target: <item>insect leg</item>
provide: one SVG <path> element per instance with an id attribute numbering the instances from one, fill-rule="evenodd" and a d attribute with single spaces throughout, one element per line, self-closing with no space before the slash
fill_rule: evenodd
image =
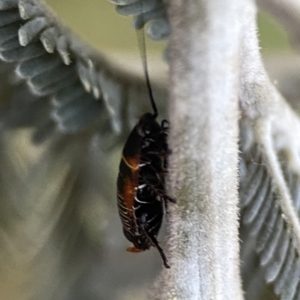
<path id="1" fill-rule="evenodd" d="M 143 178 L 144 185 L 142 185 L 143 189 L 145 186 L 147 189 L 156 201 L 167 201 L 172 203 L 176 203 L 176 200 L 173 198 L 167 195 L 164 190 L 164 184 L 162 180 L 158 178 L 157 177 L 157 182 L 154 183 L 153 180 L 151 183 L 150 180 L 148 178 L 144 177 Z"/>
<path id="2" fill-rule="evenodd" d="M 150 232 L 146 230 L 146 224 L 147 226 L 146 219 L 146 215 L 143 215 L 140 219 L 141 224 L 140 225 L 140 226 L 143 231 L 143 232 L 146 236 L 153 246 L 157 248 L 162 258 L 165 268 L 170 268 L 170 266 L 168 264 L 167 259 L 163 251 L 154 235 Z"/>
<path id="3" fill-rule="evenodd" d="M 165 202 L 168 202 L 166 201 L 176 204 L 176 199 L 175 199 L 171 197 L 166 194 L 165 194 L 162 196 Z"/>
<path id="4" fill-rule="evenodd" d="M 169 129 L 169 123 L 165 118 L 163 121 L 162 119 L 161 128 L 165 130 L 165 129 Z M 167 126 L 164 125 L 167 124 Z"/>
<path id="5" fill-rule="evenodd" d="M 150 191 L 155 195 L 155 199 L 158 201 L 160 201 L 164 200 L 166 202 L 176 203 L 176 200 L 173 198 L 169 196 L 160 188 L 155 187 L 154 185 L 149 182 L 147 182 L 147 184 L 148 190 L 152 190 Z"/>
<path id="6" fill-rule="evenodd" d="M 164 253 L 162 248 L 160 246 L 156 238 L 150 233 L 145 231 L 145 233 L 148 238 L 153 245 L 154 246 L 157 248 L 162 258 L 164 266 L 166 267 L 164 268 L 170 268 L 170 266 L 168 264 L 167 259 Z"/>

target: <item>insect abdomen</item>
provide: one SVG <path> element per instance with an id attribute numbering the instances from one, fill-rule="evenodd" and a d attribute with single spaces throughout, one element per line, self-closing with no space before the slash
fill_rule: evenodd
<path id="1" fill-rule="evenodd" d="M 123 225 L 128 231 L 132 231 L 134 226 L 134 202 L 136 191 L 136 186 L 138 185 L 139 167 L 135 168 L 135 167 L 129 164 L 133 162 L 133 159 L 129 162 L 125 159 L 124 154 L 120 163 L 118 181 L 117 180 L 118 198 L 118 206 L 120 215 Z"/>
<path id="2" fill-rule="evenodd" d="M 163 259 L 165 267 L 168 267 L 167 260 L 156 238 L 162 223 L 163 213 L 163 207 L 166 201 L 172 199 L 165 194 L 164 183 L 164 171 L 167 153 L 167 130 L 164 126 L 160 126 L 152 115 L 148 113 L 143 115 L 132 131 L 124 147 L 119 169 L 118 184 L 118 204 L 119 212 L 123 226 L 124 234 L 128 240 L 132 242 L 134 246 L 128 250 L 134 252 L 142 251 L 148 249 L 152 246 L 156 247 L 160 253 Z"/>

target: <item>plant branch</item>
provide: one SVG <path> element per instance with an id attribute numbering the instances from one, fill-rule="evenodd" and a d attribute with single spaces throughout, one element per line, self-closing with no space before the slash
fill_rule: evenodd
<path id="1" fill-rule="evenodd" d="M 192 0 L 194 1 L 171 1 L 169 14 L 172 27 L 170 62 L 170 105 L 169 112 L 171 124 L 170 147 L 172 154 L 170 158 L 170 192 L 177 200 L 177 205 L 170 207 L 168 245 L 171 270 L 163 270 L 152 299 L 242 299 L 239 269 L 237 173 L 238 151 L 237 143 L 238 129 L 238 102 L 237 96 L 239 44 L 240 30 L 239 13 L 243 6 L 237 1 L 204 1 Z"/>

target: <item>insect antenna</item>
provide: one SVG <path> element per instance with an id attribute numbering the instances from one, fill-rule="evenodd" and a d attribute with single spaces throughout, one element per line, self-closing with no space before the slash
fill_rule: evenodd
<path id="1" fill-rule="evenodd" d="M 153 112 L 153 116 L 155 119 L 158 115 L 158 113 L 155 101 L 154 100 L 153 94 L 150 82 L 149 74 L 148 69 L 147 60 L 146 45 L 144 28 L 140 28 L 137 33 L 138 37 L 138 41 L 140 52 L 140 54 L 143 65 L 144 74 L 146 79 L 146 83 L 149 95 L 151 105 L 154 113 Z M 143 16 L 143 11 L 142 14 Z"/>

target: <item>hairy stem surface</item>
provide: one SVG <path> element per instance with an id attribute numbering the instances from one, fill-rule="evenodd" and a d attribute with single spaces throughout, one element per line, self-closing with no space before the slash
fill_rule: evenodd
<path id="1" fill-rule="evenodd" d="M 164 270 L 158 282 L 154 299 L 242 299 L 239 269 L 237 173 L 238 153 L 238 100 L 237 96 L 240 24 L 238 20 L 241 7 L 239 1 L 212 0 L 212 1 L 199 0 L 185 1 L 171 1 L 169 11 L 172 28 L 170 63 L 170 83 L 171 99 L 169 111 L 171 124 L 170 147 L 172 154 L 170 158 L 170 192 L 177 200 L 177 205 L 173 207 L 169 222 L 169 234 L 168 239 L 171 270 Z"/>

